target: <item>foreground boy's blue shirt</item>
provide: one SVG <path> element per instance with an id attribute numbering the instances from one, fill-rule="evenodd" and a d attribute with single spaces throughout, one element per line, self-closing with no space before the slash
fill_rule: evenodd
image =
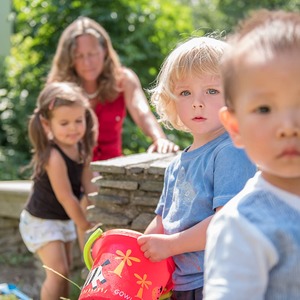
<path id="1" fill-rule="evenodd" d="M 292 300 L 298 300 L 300 295 L 300 197 L 275 187 L 263 179 L 259 171 L 256 176 L 249 181 L 242 192 L 233 199 L 216 217 L 209 225 L 208 233 L 206 264 L 205 299 L 214 300 L 220 299 L 225 300 L 281 300 L 285 299 Z"/>
<path id="2" fill-rule="evenodd" d="M 170 234 L 182 231 L 195 225 L 210 216 L 214 214 L 214 209 L 225 204 L 243 188 L 248 179 L 252 177 L 256 172 L 256 168 L 249 160 L 243 150 L 235 148 L 226 132 L 216 139 L 193 151 L 188 152 L 184 151 L 179 157 L 172 161 L 166 171 L 165 176 L 164 189 L 156 210 L 157 214 L 162 216 L 163 224 L 166 234 Z M 203 278 L 204 250 L 199 252 L 185 253 L 180 255 L 174 256 L 174 260 L 177 267 L 173 277 L 175 285 L 174 290 L 181 291 L 185 291 L 195 289 L 203 286 Z"/>

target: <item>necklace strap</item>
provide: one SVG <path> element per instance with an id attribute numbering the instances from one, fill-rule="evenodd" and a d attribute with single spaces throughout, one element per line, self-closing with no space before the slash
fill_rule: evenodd
<path id="1" fill-rule="evenodd" d="M 90 94 L 91 93 L 87 93 L 85 90 L 85 93 L 89 100 L 93 99 L 97 97 L 100 91 L 100 88 L 98 88 L 95 92 Z"/>

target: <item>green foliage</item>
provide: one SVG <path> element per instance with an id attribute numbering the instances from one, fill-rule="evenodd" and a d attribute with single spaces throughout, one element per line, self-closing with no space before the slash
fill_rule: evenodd
<path id="1" fill-rule="evenodd" d="M 247 0 L 249 1 L 241 0 L 218 0 L 217 8 L 223 15 L 223 23 L 227 25 L 225 29 L 229 32 L 236 26 L 239 21 L 249 15 L 251 11 L 264 8 L 273 10 L 282 9 L 289 11 L 300 11 L 300 2 L 297 0 Z"/>
<path id="2" fill-rule="evenodd" d="M 27 125 L 28 119 L 34 108 L 37 97 L 45 82 L 57 44 L 59 38 L 63 30 L 80 15 L 85 15 L 94 19 L 104 26 L 110 35 L 114 46 L 119 54 L 123 64 L 133 69 L 138 75 L 145 89 L 150 88 L 154 82 L 162 62 L 165 57 L 175 46 L 178 42 L 192 36 L 204 35 L 216 31 L 229 33 L 237 22 L 252 10 L 258 8 L 282 9 L 299 11 L 300 5 L 298 0 L 197 0 L 107 0 L 91 1 L 69 0 L 13 0 L 14 33 L 12 39 L 11 55 L 5 59 L 0 58 L 0 170 L 0 179 L 14 179 L 27 177 L 28 173 L 21 172 L 23 166 L 27 165 L 31 157 L 29 141 L 27 135 Z M 146 138 L 128 116 L 125 123 L 123 135 L 123 146 L 125 154 L 145 151 L 150 144 L 150 140 Z M 168 137 L 183 148 L 191 142 L 191 136 L 185 133 L 166 130 Z"/>
<path id="3" fill-rule="evenodd" d="M 17 266 L 31 262 L 33 260 L 33 256 L 32 253 L 27 252 L 25 253 L 5 253 L 0 255 L 0 264 L 3 266 Z"/>
<path id="4" fill-rule="evenodd" d="M 189 15 L 190 11 L 188 7 L 182 6 L 179 1 L 167 0 L 138 0 L 103 0 L 99 1 L 59 0 L 13 0 L 14 33 L 12 39 L 11 55 L 5 60 L 1 61 L 0 80 L 1 84 L 0 93 L 0 139 L 1 143 L 0 154 L 1 179 L 15 179 L 28 176 L 21 172 L 21 168 L 29 163 L 31 157 L 29 141 L 27 135 L 27 127 L 28 119 L 34 108 L 37 97 L 45 82 L 57 44 L 59 38 L 63 30 L 80 15 L 85 15 L 94 19 L 104 26 L 110 35 L 114 46 L 119 54 L 123 64 L 133 69 L 139 76 L 143 86 L 147 89 L 154 80 L 164 57 L 175 44 L 182 33 L 186 34 L 192 31 L 192 23 Z M 145 151 L 150 142 L 128 117 L 124 129 L 124 152 L 129 153 Z"/>

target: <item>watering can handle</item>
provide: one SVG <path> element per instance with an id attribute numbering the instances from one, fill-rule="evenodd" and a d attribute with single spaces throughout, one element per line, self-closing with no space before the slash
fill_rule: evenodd
<path id="1" fill-rule="evenodd" d="M 89 270 L 90 270 L 93 264 L 93 259 L 91 253 L 91 248 L 94 242 L 102 235 L 103 231 L 99 228 L 97 228 L 91 235 L 85 245 L 83 253 L 84 261 L 88 269 Z"/>

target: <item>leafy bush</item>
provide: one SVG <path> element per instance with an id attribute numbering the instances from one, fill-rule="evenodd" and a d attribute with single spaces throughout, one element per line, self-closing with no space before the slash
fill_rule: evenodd
<path id="1" fill-rule="evenodd" d="M 5 59 L 0 58 L 0 170 L 0 179 L 15 179 L 27 177 L 29 173 L 22 173 L 22 169 L 30 160 L 30 146 L 27 134 L 27 124 L 28 118 L 34 108 L 37 96 L 44 84 L 58 40 L 63 30 L 80 15 L 85 15 L 94 19 L 104 26 L 110 35 L 114 46 L 119 54 L 123 64 L 131 68 L 139 75 L 143 88 L 148 89 L 154 82 L 163 59 L 178 42 L 192 35 L 202 35 L 216 30 L 222 32 L 229 33 L 237 22 L 252 10 L 259 8 L 282 9 L 299 11 L 300 5 L 298 0 L 256 0 L 252 1 L 236 0 L 116 0 L 87 1 L 72 0 L 13 0 L 14 33 L 12 39 L 11 55 Z M 150 143 L 150 139 L 146 138 L 128 116 L 125 123 L 123 134 L 123 148 L 125 154 L 145 151 Z M 191 136 L 185 133 L 165 130 L 169 137 L 183 148 L 191 142 Z"/>
<path id="2" fill-rule="evenodd" d="M 0 95 L 1 99 L 0 112 L 0 164 L 1 170 L 0 179 L 17 179 L 29 176 L 21 172 L 22 168 L 28 163 L 31 157 L 27 129 L 28 118 L 34 109 L 37 97 L 44 84 L 60 36 L 65 27 L 79 16 L 83 15 L 93 18 L 106 28 L 120 57 L 123 64 L 133 69 L 139 76 L 143 86 L 147 89 L 154 80 L 165 55 L 176 43 L 182 32 L 188 33 L 192 31 L 189 8 L 173 0 L 156 1 L 142 0 L 138 1 L 130 0 L 74 1 L 58 0 L 45 1 L 41 0 L 13 0 L 14 32 L 12 39 L 11 55 L 1 62 L 0 78 L 1 82 Z M 150 142 L 128 117 L 124 129 L 124 150 L 126 154 L 145 151 Z"/>

